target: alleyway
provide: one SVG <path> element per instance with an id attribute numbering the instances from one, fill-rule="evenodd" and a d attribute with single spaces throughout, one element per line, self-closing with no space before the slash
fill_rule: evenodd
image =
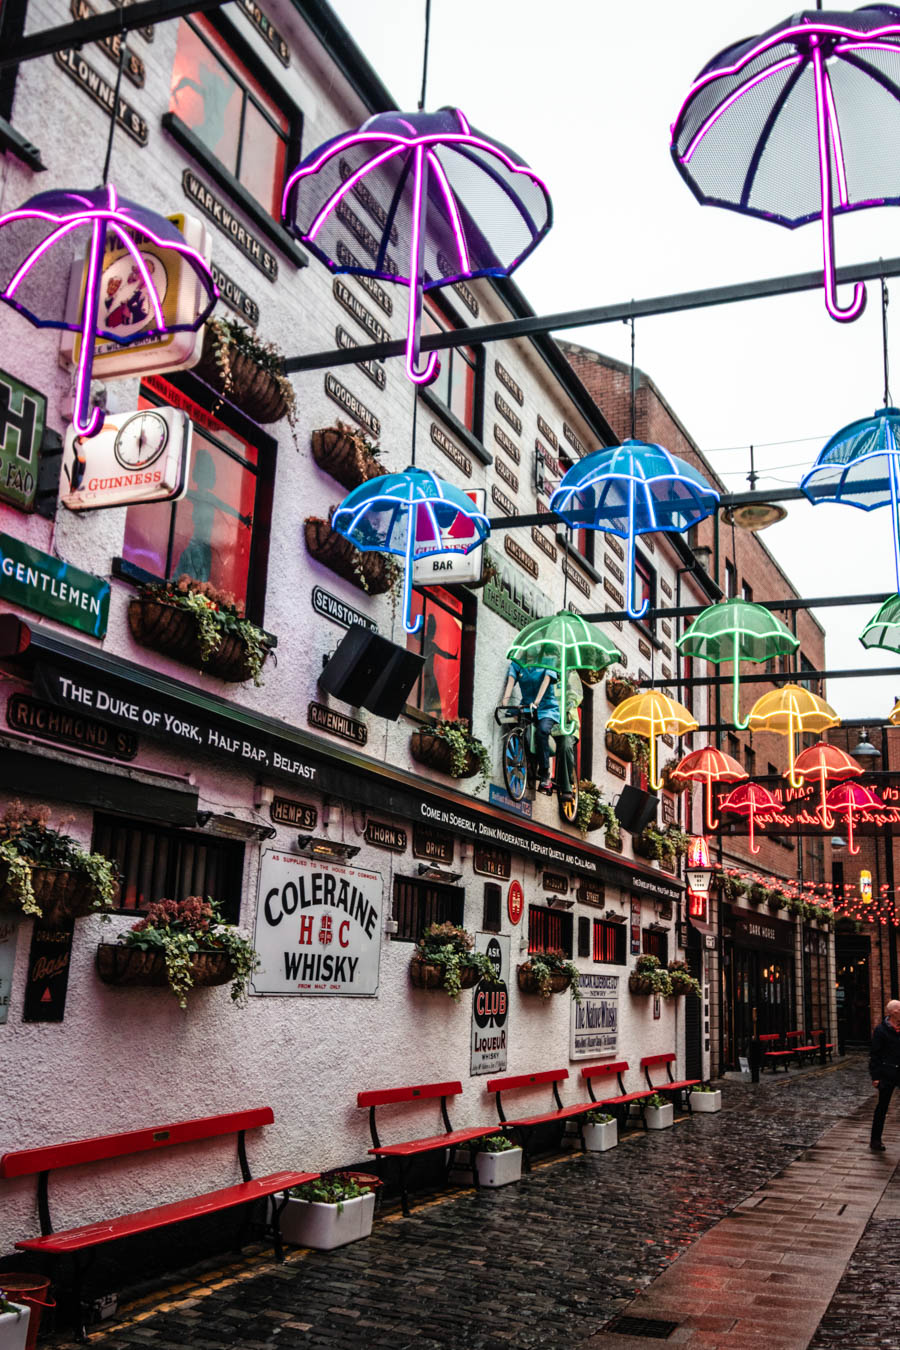
<path id="1" fill-rule="evenodd" d="M 693 1346 L 900 1347 L 900 1297 L 893 1273 L 900 1208 L 900 1186 L 887 1185 L 900 1154 L 900 1121 L 887 1129 L 888 1153 L 875 1156 L 865 1148 L 871 1096 L 863 1060 L 858 1057 L 800 1075 L 768 1077 L 758 1086 L 727 1083 L 722 1113 L 682 1120 L 670 1132 L 631 1136 L 607 1155 L 567 1156 L 540 1166 L 519 1185 L 495 1193 L 453 1192 L 418 1207 L 409 1219 L 390 1212 L 377 1222 L 371 1239 L 332 1253 L 294 1252 L 284 1267 L 273 1266 L 265 1254 L 202 1273 L 121 1311 L 119 1323 L 93 1333 L 92 1342 L 106 1350 L 234 1347 L 238 1350 L 342 1350 L 364 1346 L 419 1350 L 600 1347 L 646 1347 L 662 1341 L 603 1333 L 607 1320 L 624 1313 L 679 1323 L 664 1343 Z M 691 1249 L 685 1264 L 666 1273 L 672 1262 Z M 709 1232 L 739 1205 L 738 1216 Z M 740 1218 L 740 1238 L 725 1236 Z M 841 1274 L 863 1230 L 856 1257 Z"/>

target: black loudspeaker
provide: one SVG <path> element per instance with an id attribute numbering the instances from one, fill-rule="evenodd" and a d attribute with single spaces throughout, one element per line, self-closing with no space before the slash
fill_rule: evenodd
<path id="1" fill-rule="evenodd" d="M 631 785 L 626 785 L 622 789 L 614 808 L 616 816 L 624 830 L 632 834 L 640 834 L 648 824 L 656 820 L 658 801 L 658 797 Z"/>
<path id="2" fill-rule="evenodd" d="M 424 666 L 424 658 L 399 646 L 359 624 L 352 624 L 318 679 L 320 688 L 354 707 L 363 707 L 384 718 L 396 720 Z"/>

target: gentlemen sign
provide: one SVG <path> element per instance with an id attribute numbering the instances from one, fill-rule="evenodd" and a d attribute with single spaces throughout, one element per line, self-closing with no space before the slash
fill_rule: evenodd
<path id="1" fill-rule="evenodd" d="M 254 944 L 262 963 L 251 979 L 252 994 L 375 996 L 378 988 L 382 924 L 383 882 L 380 874 L 349 866 L 337 865 L 297 855 L 264 850 L 260 867 Z"/>
<path id="2" fill-rule="evenodd" d="M 184 169 L 182 178 L 183 190 L 186 196 L 200 208 L 208 218 L 222 230 L 251 262 L 273 282 L 278 278 L 278 263 L 276 258 L 233 214 L 189 169 Z"/>
<path id="3" fill-rule="evenodd" d="M 579 977 L 580 1001 L 571 1000 L 570 1045 L 570 1061 L 615 1054 L 617 1047 L 619 1003 L 619 976 L 593 973 L 581 973 Z"/>
<path id="4" fill-rule="evenodd" d="M 95 637 L 104 637 L 107 627 L 110 591 L 109 583 L 34 548 L 8 535 L 0 534 L 0 597 Z"/>
<path id="5" fill-rule="evenodd" d="M 47 405 L 45 396 L 0 369 L 0 499 L 29 512 L 33 508 L 37 485 L 39 453 L 44 431 Z"/>

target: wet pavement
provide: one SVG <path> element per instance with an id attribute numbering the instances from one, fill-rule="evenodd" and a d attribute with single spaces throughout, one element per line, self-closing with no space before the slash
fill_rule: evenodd
<path id="1" fill-rule="evenodd" d="M 784 1076 L 766 1077 L 761 1084 L 725 1083 L 722 1113 L 680 1119 L 672 1130 L 628 1136 L 608 1154 L 566 1155 L 536 1167 L 520 1184 L 495 1192 L 450 1191 L 414 1209 L 409 1219 L 392 1212 L 378 1218 L 370 1239 L 329 1253 L 293 1252 L 283 1267 L 258 1257 L 186 1276 L 142 1306 L 122 1309 L 119 1323 L 93 1331 L 91 1339 L 105 1350 L 234 1348 L 238 1350 L 356 1350 L 360 1347 L 486 1350 L 569 1350 L 589 1342 L 689 1246 L 803 1154 L 830 1128 L 853 1117 L 857 1135 L 873 1102 L 863 1057 Z M 900 1190 L 890 1188 L 873 1216 L 854 1259 L 812 1344 L 818 1346 L 900 1346 L 900 1287 L 889 1273 L 900 1225 Z M 791 1214 L 774 1212 L 762 1232 L 790 1224 Z M 873 1297 L 873 1269 L 888 1288 Z M 886 1141 L 894 1130 L 900 1143 L 900 1123 L 889 1118 Z M 638 1350 L 649 1341 L 621 1339 Z M 855 1329 L 850 1337 L 841 1328 L 843 1318 Z M 887 1300 L 884 1318 L 872 1305 Z M 718 1344 L 712 1327 L 704 1345 Z M 722 1345 L 738 1344 L 723 1334 Z"/>

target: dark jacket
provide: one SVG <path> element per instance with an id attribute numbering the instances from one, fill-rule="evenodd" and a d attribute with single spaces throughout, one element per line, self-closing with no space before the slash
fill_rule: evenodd
<path id="1" fill-rule="evenodd" d="M 869 1069 L 873 1081 L 884 1079 L 886 1083 L 900 1084 L 900 1035 L 886 1018 L 874 1030 L 871 1046 Z"/>

